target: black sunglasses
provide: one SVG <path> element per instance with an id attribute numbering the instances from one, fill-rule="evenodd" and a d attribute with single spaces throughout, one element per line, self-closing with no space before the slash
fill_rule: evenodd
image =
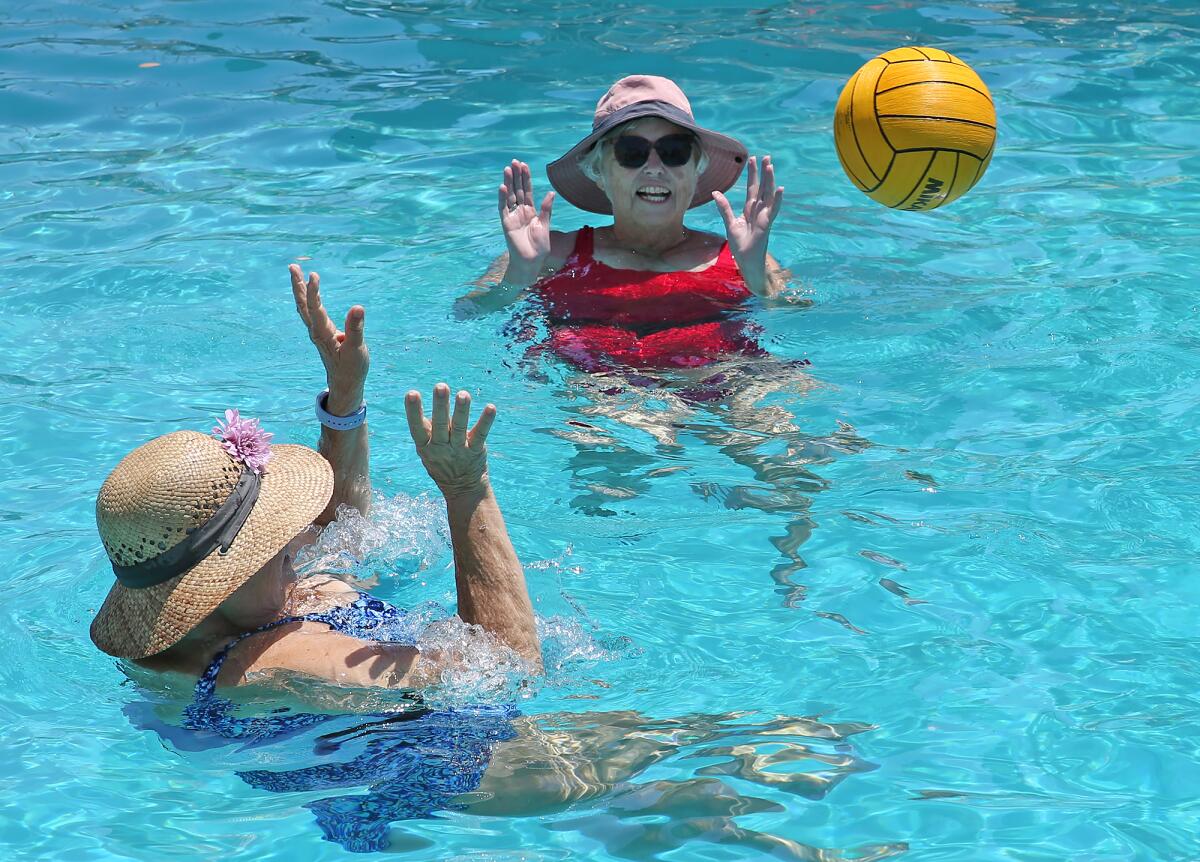
<path id="1" fill-rule="evenodd" d="M 617 138 L 613 146 L 614 155 L 619 165 L 626 168 L 639 168 L 645 164 L 649 157 L 652 148 L 656 150 L 663 165 L 670 167 L 679 167 L 687 163 L 693 156 L 693 148 L 696 142 L 694 135 L 683 133 L 664 135 L 653 142 L 636 135 L 623 135 Z"/>

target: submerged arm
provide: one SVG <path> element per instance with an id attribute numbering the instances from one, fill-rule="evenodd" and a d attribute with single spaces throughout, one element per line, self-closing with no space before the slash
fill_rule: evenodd
<path id="1" fill-rule="evenodd" d="M 455 312 L 460 318 L 486 314 L 496 311 L 520 299 L 526 289 L 540 278 L 540 272 L 530 272 L 518 265 L 510 266 L 510 255 L 506 252 L 495 259 L 486 272 L 474 284 L 473 289 L 455 301 Z"/>

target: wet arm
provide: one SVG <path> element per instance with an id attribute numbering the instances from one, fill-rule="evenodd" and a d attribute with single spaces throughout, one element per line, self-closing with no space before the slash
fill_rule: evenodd
<path id="1" fill-rule="evenodd" d="M 472 290 L 457 300 L 455 304 L 456 313 L 460 318 L 486 314 L 500 309 L 522 298 L 530 286 L 554 273 L 563 266 L 574 247 L 577 232 L 564 233 L 552 231 L 550 235 L 551 249 L 548 255 L 536 266 L 511 259 L 507 251 L 495 259 L 485 274 L 476 281 Z"/>
<path id="2" fill-rule="evenodd" d="M 350 505 L 364 515 L 369 514 L 371 487 L 369 476 L 369 448 L 368 427 L 365 421 L 360 427 L 347 431 L 338 431 L 322 426 L 318 449 L 334 470 L 334 490 L 328 506 L 317 521 L 320 526 L 334 520 L 339 505 Z M 330 393 L 326 403 L 328 411 L 336 416 L 350 415 L 357 411 L 362 402 L 362 390 L 357 393 Z"/>
<path id="3" fill-rule="evenodd" d="M 289 267 L 294 303 L 325 368 L 328 394 L 324 409 L 335 416 L 352 416 L 362 406 L 365 383 L 369 368 L 369 354 L 364 340 L 365 310 L 360 304 L 352 306 L 345 317 L 345 331 L 338 331 L 322 303 L 319 274 L 312 272 L 306 282 L 300 266 L 293 264 Z M 368 513 L 370 498 L 368 431 L 364 423 L 352 430 L 338 431 L 323 426 L 318 449 L 332 467 L 335 481 L 333 493 L 328 505 L 315 522 L 322 526 L 335 518 L 338 506 L 345 504 L 355 507 L 364 515 Z"/>
<path id="4" fill-rule="evenodd" d="M 455 304 L 456 313 L 460 317 L 466 317 L 494 312 L 520 299 L 526 289 L 538 280 L 539 272 L 526 272 L 519 266 L 510 266 L 509 256 L 507 251 L 494 260 L 485 274 L 476 281 L 472 290 L 457 300 Z"/>
<path id="5" fill-rule="evenodd" d="M 451 417 L 449 387 L 443 382 L 435 386 L 431 418 L 425 419 L 420 394 L 414 390 L 407 394 L 405 402 L 411 435 L 422 463 L 443 494 L 446 504 L 454 557 L 459 616 L 467 623 L 480 625 L 520 654 L 537 671 L 542 667 L 534 617 L 521 565 L 513 548 L 488 476 L 486 438 L 497 414 L 494 405 L 487 404 L 474 428 L 468 430 L 471 398 L 467 391 L 459 391 Z"/>
<path id="6" fill-rule="evenodd" d="M 441 670 L 439 657 L 424 657 L 415 646 L 363 640 L 331 630 L 325 623 L 302 621 L 251 637 L 232 654 L 221 672 L 219 685 L 241 685 L 261 674 L 280 671 L 297 674 L 323 681 L 351 687 L 418 688 L 437 683 Z"/>
<path id="7" fill-rule="evenodd" d="M 454 559 L 459 616 L 467 623 L 480 625 L 515 650 L 537 671 L 541 671 L 541 656 L 534 616 L 521 564 L 511 542 L 500 508 L 489 482 L 457 495 L 447 495 L 446 500 Z"/>
<path id="8" fill-rule="evenodd" d="M 787 273 L 773 256 L 768 253 L 765 257 L 762 267 L 747 266 L 739 268 L 748 289 L 757 296 L 768 298 L 775 298 L 784 291 L 787 285 Z"/>

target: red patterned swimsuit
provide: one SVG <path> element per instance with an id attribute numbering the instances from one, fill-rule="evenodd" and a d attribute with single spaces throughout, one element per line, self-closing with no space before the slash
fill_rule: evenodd
<path id="1" fill-rule="evenodd" d="M 736 316 L 751 295 L 739 272 L 726 242 L 713 265 L 699 272 L 654 272 L 612 268 L 593 257 L 594 229 L 585 226 L 578 232 L 575 247 L 560 270 L 533 286 L 546 311 L 551 331 L 550 346 L 555 353 L 588 372 L 622 367 L 640 369 L 695 368 L 735 355 L 766 355 L 752 336 L 753 326 Z"/>

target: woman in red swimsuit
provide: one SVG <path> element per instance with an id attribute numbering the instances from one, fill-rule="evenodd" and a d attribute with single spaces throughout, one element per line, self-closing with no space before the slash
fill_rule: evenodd
<path id="1" fill-rule="evenodd" d="M 578 208 L 614 217 L 610 225 L 565 233 L 550 230 L 554 191 L 536 205 L 528 164 L 513 160 L 498 190 L 498 209 L 508 248 L 463 303 L 465 311 L 488 312 L 528 295 L 546 316 L 549 350 L 582 373 L 571 381 L 587 393 L 580 406 L 568 408 L 584 417 L 606 417 L 650 433 L 660 445 L 674 446 L 677 427 L 686 427 L 753 471 L 760 485 L 729 488 L 697 482 L 693 489 L 732 508 L 753 507 L 792 514 L 785 536 L 773 540 L 787 560 L 771 574 L 791 600 L 804 593 L 789 577 L 805 565 L 797 550 L 811 530 L 809 498 L 824 482 L 806 467 L 831 448 L 801 433 L 784 407 L 758 403 L 770 391 L 808 388 L 811 378 L 794 370 L 807 362 L 772 360 L 754 339 L 755 326 L 743 315 L 752 296 L 775 297 L 785 288 L 784 273 L 767 250 L 770 230 L 784 200 L 769 155 L 756 161 L 737 140 L 698 126 L 684 92 L 668 78 L 638 75 L 618 80 L 598 102 L 591 133 L 546 169 L 554 189 Z M 619 498 L 637 493 L 640 458 L 615 455 L 600 464 L 590 455 L 599 429 L 586 421 L 572 421 L 586 468 L 578 475 L 585 488 L 605 487 Z M 684 226 L 687 211 L 714 200 L 725 224 L 725 237 Z M 746 203 L 738 215 L 724 195 L 745 168 L 747 172 Z M 592 492 L 572 504 L 594 514 L 615 514 Z M 692 409 L 703 404 L 721 412 L 720 422 L 687 422 Z M 766 454 L 758 449 L 764 441 L 784 442 L 787 454 Z M 652 398 L 667 410 L 647 409 L 643 402 Z M 597 482 L 598 468 L 612 476 Z"/>
<path id="2" fill-rule="evenodd" d="M 737 140 L 697 126 L 684 93 L 667 78 L 637 75 L 620 80 L 598 101 L 591 134 L 546 169 L 556 190 L 581 209 L 613 215 L 612 225 L 564 233 L 550 230 L 553 191 L 536 208 L 528 164 L 513 160 L 498 191 L 500 216 L 508 248 L 484 278 L 485 288 L 468 295 L 477 310 L 493 310 L 530 291 L 544 307 L 551 330 L 550 346 L 561 358 L 586 371 L 697 368 L 734 356 L 763 354 L 737 313 L 751 295 L 774 296 L 785 286 L 780 266 L 767 252 L 769 232 L 784 197 L 768 155 L 758 163 Z M 726 237 L 684 227 L 686 211 L 714 200 L 725 222 Z M 747 165 L 747 203 L 739 216 L 723 194 L 737 179 Z"/>

